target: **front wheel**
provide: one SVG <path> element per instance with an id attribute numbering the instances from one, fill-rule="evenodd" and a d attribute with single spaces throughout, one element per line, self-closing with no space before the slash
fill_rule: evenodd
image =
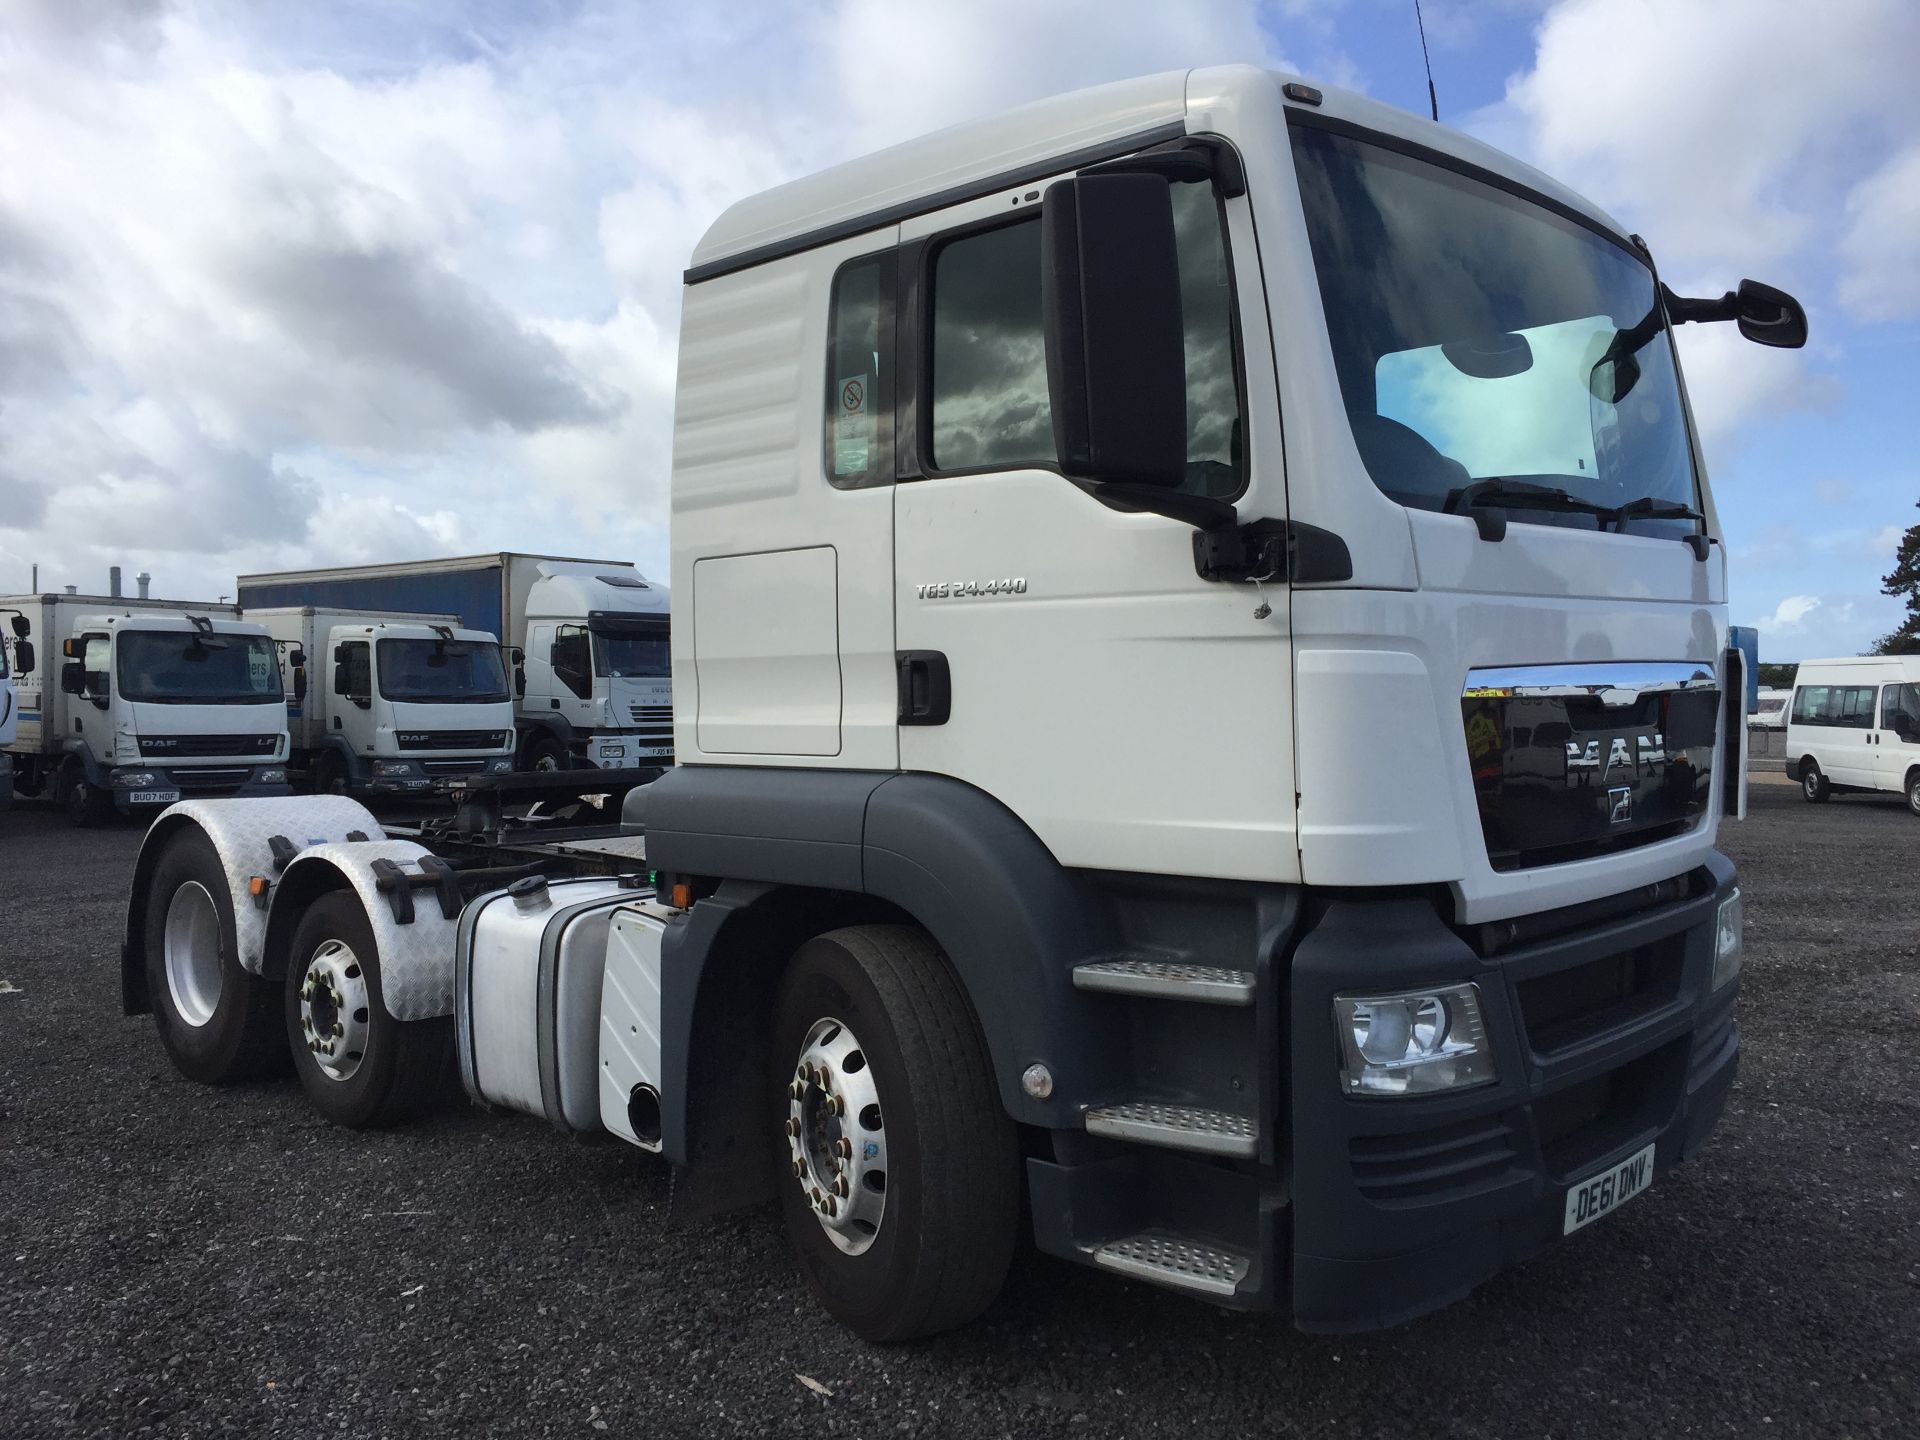
<path id="1" fill-rule="evenodd" d="M 1815 762 L 1809 759 L 1803 764 L 1801 777 L 1803 796 L 1809 803 L 1824 803 L 1832 797 L 1830 784 Z"/>
<path id="2" fill-rule="evenodd" d="M 566 747 L 556 738 L 550 735 L 540 735 L 529 742 L 525 752 L 524 768 L 529 771 L 541 773 L 552 773 L 571 769 L 570 755 Z"/>
<path id="3" fill-rule="evenodd" d="M 845 928 L 810 940 L 793 956 L 776 998 L 772 1040 L 781 1087 L 770 1099 L 785 1222 L 800 1270 L 822 1304 L 838 1320 L 869 1341 L 898 1341 L 937 1333 L 976 1318 L 999 1293 L 1014 1249 L 1019 1210 L 1019 1162 L 1015 1129 L 1001 1104 L 976 1018 L 941 952 L 922 931 L 901 925 Z"/>
<path id="4" fill-rule="evenodd" d="M 343 890 L 324 894 L 309 907 L 296 928 L 288 962 L 284 1016 L 296 1071 L 315 1108 L 330 1121 L 353 1129 L 395 1124 L 421 1112 L 446 1094 L 451 1073 L 453 1031 L 451 1016 L 402 1023 L 385 1010 L 376 939 L 357 893 Z"/>
<path id="5" fill-rule="evenodd" d="M 1920 817 L 1920 768 L 1908 774 L 1905 790 L 1906 799 L 1911 813 Z"/>
<path id="6" fill-rule="evenodd" d="M 91 783 L 82 768 L 75 765 L 68 776 L 66 791 L 66 805 L 70 818 L 81 828 L 100 828 L 111 822 L 115 813 L 111 793 Z"/>

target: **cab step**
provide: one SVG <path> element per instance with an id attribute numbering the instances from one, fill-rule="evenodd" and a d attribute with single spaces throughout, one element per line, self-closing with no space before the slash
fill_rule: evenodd
<path id="1" fill-rule="evenodd" d="M 1254 974 L 1246 971 L 1149 959 L 1117 959 L 1080 963 L 1073 968 L 1073 985 L 1080 990 L 1232 1006 L 1252 1005 L 1254 997 Z"/>
<path id="2" fill-rule="evenodd" d="M 1250 1271 L 1250 1258 L 1238 1252 L 1164 1231 L 1150 1230 L 1094 1246 L 1090 1252 L 1095 1266 L 1172 1289 L 1215 1298 L 1231 1298 Z"/>
<path id="3" fill-rule="evenodd" d="M 1236 1158 L 1253 1158 L 1257 1152 L 1257 1135 L 1254 1121 L 1245 1116 L 1197 1107 L 1152 1101 L 1139 1101 L 1089 1108 L 1083 1120 L 1088 1133 L 1163 1148 Z"/>

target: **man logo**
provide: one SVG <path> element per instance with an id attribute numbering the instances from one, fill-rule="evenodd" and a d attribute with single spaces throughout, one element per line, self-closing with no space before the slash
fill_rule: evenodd
<path id="1" fill-rule="evenodd" d="M 1631 787 L 1622 786 L 1609 789 L 1608 793 L 1610 809 L 1609 813 L 1610 823 L 1616 825 L 1631 822 L 1633 811 L 1633 793 Z"/>

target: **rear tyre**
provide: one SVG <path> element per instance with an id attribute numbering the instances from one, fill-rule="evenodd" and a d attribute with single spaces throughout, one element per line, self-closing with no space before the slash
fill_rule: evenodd
<path id="1" fill-rule="evenodd" d="M 1809 759 L 1802 764 L 1801 779 L 1803 797 L 1810 803 L 1826 803 L 1831 797 L 1831 785 L 1813 760 Z"/>
<path id="2" fill-rule="evenodd" d="M 329 750 L 322 753 L 315 761 L 313 769 L 313 785 L 315 793 L 330 795 L 347 795 L 351 789 L 346 764 L 338 751 Z"/>
<path id="3" fill-rule="evenodd" d="M 103 827 L 111 822 L 116 814 L 110 793 L 89 782 L 83 767 L 74 764 L 69 771 L 66 785 L 65 800 L 69 815 L 78 827 L 90 829 Z"/>
<path id="4" fill-rule="evenodd" d="M 551 773 L 571 769 L 570 756 L 565 746 L 555 737 L 543 734 L 536 737 L 528 743 L 525 754 L 524 767 L 527 771 Z"/>
<path id="5" fill-rule="evenodd" d="M 901 1341 L 953 1328 L 977 1317 L 999 1293 L 1013 1253 L 1019 1216 L 1020 1171 L 1015 1127 L 1002 1107 L 985 1047 L 969 1003 L 941 953 L 924 932 L 900 925 L 847 928 L 808 941 L 794 956 L 778 990 L 773 1023 L 774 1075 L 783 1085 L 768 1098 L 784 1217 L 799 1268 L 823 1306 L 840 1322 L 870 1341 Z"/>
<path id="6" fill-rule="evenodd" d="M 224 868 L 211 841 L 200 829 L 188 826 L 166 841 L 157 861 L 148 897 L 144 938 L 148 994 L 160 1040 L 176 1070 L 192 1079 L 214 1085 L 285 1070 L 286 1060 L 276 985 L 246 971 L 238 960 L 233 907 Z"/>
<path id="7" fill-rule="evenodd" d="M 377 946 L 371 925 L 356 892 L 340 890 L 323 895 L 310 906 L 297 925 L 289 956 L 284 1003 L 284 1028 L 296 1071 L 315 1108 L 330 1121 L 351 1128 L 380 1127 L 410 1119 L 446 1096 L 452 1071 L 453 1033 L 451 1016 L 408 1022 L 397 1021 L 385 1010 Z"/>

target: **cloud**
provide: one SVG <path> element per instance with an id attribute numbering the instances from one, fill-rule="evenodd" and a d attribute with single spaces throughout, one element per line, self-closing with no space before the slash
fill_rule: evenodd
<path id="1" fill-rule="evenodd" d="M 1780 600 L 1771 616 L 1757 622 L 1757 627 L 1763 634 L 1774 635 L 1801 631 L 1807 618 L 1824 604 L 1820 597 L 1809 595 L 1791 595 Z"/>
<path id="2" fill-rule="evenodd" d="M 1883 321 L 1920 318 L 1920 142 L 1910 146 L 1854 188 L 1847 200 L 1847 226 L 1839 248 L 1846 268 L 1839 285 L 1839 298 L 1851 313 L 1862 319 Z"/>

